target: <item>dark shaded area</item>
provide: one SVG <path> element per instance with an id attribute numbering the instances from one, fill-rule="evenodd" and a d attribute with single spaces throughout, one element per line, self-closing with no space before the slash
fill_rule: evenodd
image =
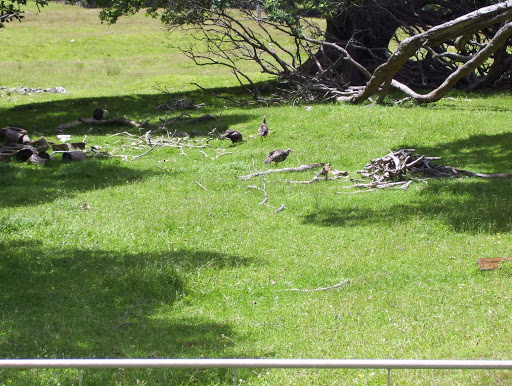
<path id="1" fill-rule="evenodd" d="M 159 172 L 152 170 L 136 170 L 123 165 L 121 160 L 109 160 L 89 159 L 84 162 L 65 163 L 60 160 L 49 162 L 43 167 L 31 167 L 25 164 L 20 164 L 13 161 L 9 163 L 0 163 L 0 186 L 2 186 L 2 198 L 0 202 L 0 207 L 14 207 L 36 205 L 53 201 L 58 198 L 71 197 L 75 194 L 91 190 L 102 189 L 143 180 Z"/>
<path id="2" fill-rule="evenodd" d="M 388 224 L 417 217 L 425 217 L 442 221 L 449 225 L 457 232 L 506 232 L 512 230 L 512 181 L 508 179 L 485 179 L 463 177 L 459 179 L 444 179 L 430 180 L 419 193 L 409 192 L 401 205 L 381 203 L 380 209 L 366 208 L 335 207 L 318 209 L 306 215 L 303 221 L 308 224 L 315 224 L 321 226 L 357 226 L 378 223 Z M 510 172 L 512 168 L 512 132 L 494 135 L 478 135 L 433 147 L 419 147 L 409 144 L 404 144 L 399 148 L 416 148 L 418 154 L 443 157 L 436 163 L 484 173 Z"/>
<path id="3" fill-rule="evenodd" d="M 150 123 L 156 123 L 159 118 L 167 116 L 171 119 L 183 113 L 188 114 L 193 118 L 207 113 L 215 115 L 217 119 L 210 121 L 205 121 L 192 124 L 183 124 L 169 125 L 169 131 L 178 130 L 182 131 L 193 130 L 199 130 L 205 134 L 216 126 L 219 130 L 247 121 L 253 117 L 247 114 L 226 116 L 218 113 L 220 109 L 224 110 L 226 104 L 233 105 L 233 103 L 199 90 L 192 91 L 163 94 L 143 94 L 106 97 L 68 99 L 44 102 L 33 102 L 18 105 L 9 109 L 0 108 L 0 127 L 15 125 L 27 129 L 30 135 L 33 131 L 47 135 L 54 135 L 57 125 L 73 121 L 83 117 L 92 117 L 93 111 L 97 108 L 107 109 L 109 113 L 108 119 L 123 116 L 140 122 L 150 118 Z M 158 111 L 154 108 L 173 99 L 184 99 L 206 104 L 205 108 L 195 109 L 164 111 Z M 247 96 L 240 87 L 232 87 L 228 88 L 216 88 L 209 90 L 220 95 L 227 95 L 232 98 L 243 100 L 247 100 Z M 107 134 L 125 131 L 135 134 L 139 134 L 139 129 L 131 127 L 95 126 L 94 134 Z M 86 124 L 67 130 L 66 134 L 83 134 L 90 128 Z M 186 116 L 182 119 L 190 118 Z"/>
<path id="4" fill-rule="evenodd" d="M 171 310 L 174 303 L 191 292 L 185 280 L 189 271 L 206 263 L 219 269 L 251 263 L 246 258 L 207 251 L 182 250 L 159 254 L 133 254 L 104 250 L 86 250 L 62 248 L 49 249 L 40 242 L 24 240 L 0 243 L 2 254 L 0 274 L 0 310 L 3 333 L 0 337 L 0 349 L 4 358 L 83 358 L 176 357 L 243 356 L 230 339 L 223 339 L 223 335 L 237 341 L 229 324 L 217 322 L 201 315 L 190 315 L 184 318 L 174 318 Z M 203 381 L 219 380 L 227 373 L 215 370 L 196 374 Z M 189 379 L 193 371 L 174 371 L 172 376 L 181 382 Z M 92 383 L 98 381 L 91 370 Z M 120 380 L 128 375 L 119 371 Z M 169 376 L 170 372 L 163 371 L 161 376 Z M 162 307 L 166 312 L 157 313 Z M 148 370 L 140 370 L 140 375 Z"/>
<path id="5" fill-rule="evenodd" d="M 493 134 L 495 135 L 483 134 L 475 135 L 455 141 L 429 147 L 412 145 L 417 151 L 417 153 L 429 156 L 438 156 L 442 158 L 437 163 L 460 168 L 471 168 L 472 172 L 492 173 L 512 171 L 512 133 Z"/>

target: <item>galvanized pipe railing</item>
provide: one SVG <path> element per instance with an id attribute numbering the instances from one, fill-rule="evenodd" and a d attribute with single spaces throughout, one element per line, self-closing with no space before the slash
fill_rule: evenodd
<path id="1" fill-rule="evenodd" d="M 236 369 L 243 368 L 340 368 L 351 369 L 355 368 L 368 369 L 388 369 L 388 384 L 390 384 L 390 375 L 391 369 L 489 369 L 500 370 L 512 369 L 512 360 L 408 360 L 398 359 L 394 360 L 386 359 L 2 359 L 0 363 L 0 369 L 66 368 L 74 368 L 79 370 L 79 384 L 81 384 L 81 370 L 95 368 L 179 368 L 183 369 L 190 368 L 201 369 L 212 368 L 228 368 L 235 369 L 234 382 L 236 386 Z"/>

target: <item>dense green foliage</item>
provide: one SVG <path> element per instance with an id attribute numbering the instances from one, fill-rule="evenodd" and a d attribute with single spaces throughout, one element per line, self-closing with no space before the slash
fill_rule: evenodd
<path id="1" fill-rule="evenodd" d="M 242 132 L 247 141 L 236 146 L 214 139 L 205 148 L 155 148 L 143 157 L 131 159 L 150 149 L 132 144 L 145 132 L 129 127 L 76 127 L 67 134 L 117 155 L 127 155 L 129 160 L 91 158 L 82 163 L 63 163 L 59 157 L 42 168 L 18 163 L 0 163 L 0 350 L 4 358 L 192 358 L 196 357 L 510 359 L 512 262 L 497 271 L 479 272 L 475 259 L 510 255 L 512 236 L 512 208 L 510 204 L 510 180 L 449 179 L 414 183 L 408 190 L 358 191 L 349 179 L 296 185 L 289 180 L 310 180 L 315 173 L 271 174 L 266 179 L 269 206 L 258 205 L 264 198 L 262 179 L 242 181 L 237 176 L 272 167 L 261 163 L 270 150 L 289 147 L 294 150 L 280 168 L 325 160 L 354 176 L 369 160 L 401 147 L 414 147 L 422 154 L 442 157 L 440 163 L 481 172 L 511 171 L 510 94 L 456 94 L 432 106 L 360 106 L 329 104 L 237 107 L 199 91 L 189 83 L 194 81 L 218 93 L 239 97 L 240 91 L 224 69 L 193 66 L 174 46 L 174 42 L 191 43 L 195 37 L 181 32 L 163 34 L 160 23 L 137 15 L 111 26 L 96 24 L 98 11 L 54 4 L 46 13 L 29 12 L 25 21 L 2 31 L 2 38 L 20 43 L 6 48 L 0 61 L 0 73 L 16 70 L 14 78 L 1 78 L 0 86 L 65 87 L 68 94 L 0 94 L 0 128 L 12 123 L 27 128 L 32 138 L 42 135 L 57 142 L 55 126 L 90 114 L 97 106 L 108 109 L 111 117 L 121 116 L 154 122 L 181 114 L 176 111 L 156 111 L 154 107 L 176 97 L 206 103 L 202 109 L 184 111 L 194 117 L 210 112 L 217 120 L 191 125 L 174 125 L 169 129 L 190 131 L 233 128 Z M 232 372 L 225 370 L 107 370 L 84 370 L 83 385 L 232 384 Z M 240 384 L 267 385 L 386 384 L 385 370 L 239 370 Z M 393 384 L 511 384 L 509 371 L 401 371 L 392 372 Z M 77 370 L 0 371 L 0 385 L 77 384 Z M 272 131 L 267 138 L 253 138 L 264 114 Z M 287 290 L 326 287 L 349 279 L 346 286 L 325 291 L 307 292 Z M 265 80 L 249 62 L 244 71 Z M 187 144 L 204 144 L 207 135 L 188 140 Z M 171 94 L 165 95 L 155 89 L 156 82 L 166 86 Z M 283 203 L 284 211 L 273 213 Z"/>
<path id="2" fill-rule="evenodd" d="M 0 0 L 0 28 L 5 27 L 5 23 L 8 23 L 14 20 L 21 21 L 24 17 L 22 8 L 27 5 L 27 0 Z M 36 0 L 35 3 L 38 9 L 42 8 L 48 4 L 48 0 Z"/>

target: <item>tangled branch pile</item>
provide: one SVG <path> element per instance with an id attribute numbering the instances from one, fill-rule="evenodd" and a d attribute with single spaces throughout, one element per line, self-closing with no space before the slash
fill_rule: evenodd
<path id="1" fill-rule="evenodd" d="M 405 189 L 411 184 L 413 177 L 432 178 L 454 178 L 464 176 L 487 178 L 512 178 L 512 174 L 508 173 L 497 173 L 491 174 L 481 173 L 477 173 L 448 166 L 435 164 L 431 161 L 440 159 L 440 157 L 430 157 L 414 154 L 415 149 L 401 149 L 394 152 L 390 151 L 390 153 L 383 157 L 374 159 L 364 167 L 364 170 L 358 170 L 362 177 L 372 179 L 369 183 L 356 184 L 355 187 L 372 188 L 378 188 L 399 187 Z"/>

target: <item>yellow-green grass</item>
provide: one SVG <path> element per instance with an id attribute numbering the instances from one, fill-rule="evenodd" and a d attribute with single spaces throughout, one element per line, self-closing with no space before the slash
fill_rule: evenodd
<path id="1" fill-rule="evenodd" d="M 511 171 L 510 95 L 451 94 L 451 98 L 427 107 L 392 107 L 315 104 L 311 106 L 236 107 L 194 89 L 192 81 L 237 97 L 236 83 L 225 70 L 192 66 L 173 46 L 192 38 L 186 35 L 167 35 L 157 21 L 138 15 L 113 26 L 100 25 L 95 11 L 53 4 L 41 14 L 27 14 L 27 20 L 0 32 L 1 41 L 12 42 L 0 61 L 0 86 L 66 87 L 68 94 L 3 95 L 0 101 L 0 128 L 12 122 L 28 129 L 32 138 L 42 134 L 55 141 L 55 125 L 89 115 L 96 106 L 107 108 L 113 116 L 156 120 L 176 113 L 154 111 L 154 107 L 169 98 L 153 88 L 158 81 L 177 97 L 187 97 L 207 105 L 191 115 L 214 114 L 218 119 L 189 126 L 172 126 L 172 130 L 203 130 L 237 128 L 248 141 L 235 146 L 214 139 L 210 147 L 195 149 L 156 148 L 138 160 L 90 159 L 82 163 L 63 164 L 59 158 L 43 167 L 14 163 L 0 163 L 0 313 L 0 351 L 3 358 L 100 358 L 195 357 L 498 359 L 510 359 L 511 265 L 490 273 L 477 271 L 476 258 L 510 255 L 512 216 L 509 180 L 452 179 L 413 183 L 408 191 L 392 190 L 356 193 L 348 179 L 304 185 L 287 181 L 312 179 L 313 173 L 267 175 L 268 206 L 258 204 L 265 198 L 262 179 L 242 181 L 237 176 L 268 168 L 262 161 L 271 149 L 291 147 L 293 151 L 282 167 L 331 161 L 333 168 L 349 171 L 353 177 L 370 160 L 392 149 L 415 147 L 419 153 L 442 157 L 441 163 L 477 171 L 492 172 Z M 225 370 L 85 370 L 83 384 L 230 384 L 232 373 Z M 378 370 L 238 370 L 245 384 L 385 384 L 387 372 Z M 392 373 L 396 384 L 508 384 L 512 378 L 508 371 L 403 371 Z M 123 130 L 138 136 L 139 130 L 126 127 L 103 127 L 88 134 L 88 126 L 69 130 L 73 137 L 132 158 L 148 149 L 131 149 L 129 136 L 110 136 Z M 69 370 L 0 371 L 0 384 L 76 384 L 77 372 Z M 54 43 L 24 59 L 31 35 L 41 45 L 54 39 Z M 268 138 L 253 138 L 264 114 L 272 131 Z M 344 287 L 318 292 L 286 291 L 293 288 L 310 289 L 333 285 L 349 279 Z M 283 203 L 284 211 L 273 213 Z"/>

